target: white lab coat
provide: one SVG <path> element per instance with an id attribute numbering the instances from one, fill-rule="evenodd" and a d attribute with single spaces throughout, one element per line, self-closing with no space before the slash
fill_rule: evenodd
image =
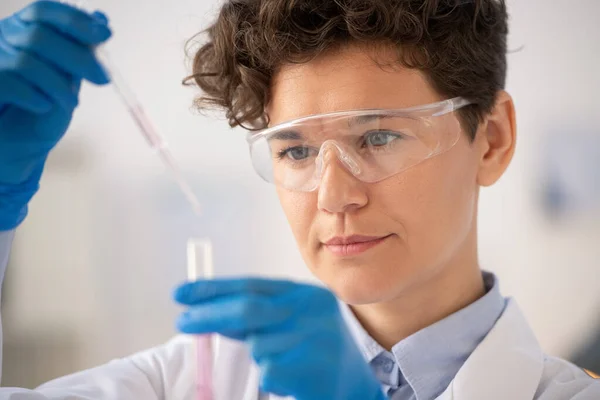
<path id="1" fill-rule="evenodd" d="M 582 370 L 567 362 L 544 355 L 524 317 L 514 300 L 509 300 L 506 310 L 486 337 L 467 360 L 447 389 L 437 400 L 600 400 L 600 381 L 589 378 Z M 25 400 L 67 399 L 72 400 L 130 400 L 195 400 L 193 389 L 194 365 L 193 341 L 186 337 L 178 337 L 167 344 L 100 367 L 55 380 L 39 387 L 35 392 L 12 389 L 0 389 L 0 399 Z M 259 396 L 259 372 L 242 344 L 224 339 L 218 339 L 215 366 L 215 379 L 218 400 L 282 400 L 275 396 Z"/>

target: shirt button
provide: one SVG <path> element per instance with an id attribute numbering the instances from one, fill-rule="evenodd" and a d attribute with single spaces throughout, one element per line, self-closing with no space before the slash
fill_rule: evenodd
<path id="1" fill-rule="evenodd" d="M 383 369 L 385 373 L 391 373 L 394 367 L 394 363 L 392 360 L 386 359 L 383 363 Z"/>

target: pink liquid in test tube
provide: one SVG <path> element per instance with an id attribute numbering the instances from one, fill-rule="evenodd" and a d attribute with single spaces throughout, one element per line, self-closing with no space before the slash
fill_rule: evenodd
<path id="1" fill-rule="evenodd" d="M 212 335 L 197 335 L 195 339 L 197 369 L 196 380 L 196 386 L 197 400 L 214 400 L 213 383 L 213 360 Z M 206 279 L 211 279 L 214 275 L 214 270 L 212 258 L 212 248 L 210 240 L 189 239 L 187 250 L 188 274 L 188 280 L 193 281 L 201 278 Z"/>

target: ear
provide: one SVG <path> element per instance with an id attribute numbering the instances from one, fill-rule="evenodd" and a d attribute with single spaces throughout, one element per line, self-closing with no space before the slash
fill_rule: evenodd
<path id="1" fill-rule="evenodd" d="M 476 137 L 477 146 L 479 147 L 481 157 L 479 163 L 479 170 L 477 176 L 477 183 L 481 186 L 489 186 L 493 184 L 503 175 L 511 161 L 515 150 L 516 140 L 516 119 L 514 105 L 512 98 L 506 91 L 500 91 L 497 96 L 496 103 L 490 114 L 486 117 L 485 122 L 481 125 Z"/>

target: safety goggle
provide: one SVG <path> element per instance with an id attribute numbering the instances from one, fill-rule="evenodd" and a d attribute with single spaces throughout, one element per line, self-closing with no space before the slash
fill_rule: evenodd
<path id="1" fill-rule="evenodd" d="M 448 150 L 458 142 L 461 132 L 459 117 L 453 112 L 472 103 L 464 98 L 458 97 L 436 103 L 401 109 L 373 109 L 344 111 L 313 115 L 289 121 L 247 136 L 252 162 L 257 173 L 266 181 L 290 190 L 311 192 L 319 186 L 322 174 L 327 163 L 337 158 L 346 169 L 359 180 L 370 183 L 381 181 Z"/>

